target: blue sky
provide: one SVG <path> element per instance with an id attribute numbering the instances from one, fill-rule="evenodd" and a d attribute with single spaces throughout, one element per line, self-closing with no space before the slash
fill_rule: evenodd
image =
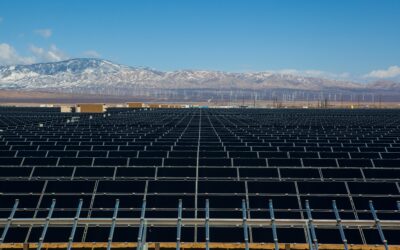
<path id="1" fill-rule="evenodd" d="M 90 1 L 68 0 L 0 0 L 0 64 L 41 62 L 80 57 L 98 57 L 133 66 L 147 66 L 162 70 L 191 69 L 199 69 L 233 71 L 260 71 L 267 70 L 316 75 L 320 74 L 338 78 L 357 77 L 390 78 L 400 76 L 400 0 L 279 0 L 274 1 L 262 0 L 192 0 L 126 1 L 104 0 Z"/>

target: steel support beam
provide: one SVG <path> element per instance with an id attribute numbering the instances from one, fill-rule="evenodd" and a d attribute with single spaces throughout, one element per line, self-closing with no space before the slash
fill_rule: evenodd
<path id="1" fill-rule="evenodd" d="M 243 220 L 236 218 L 209 218 L 209 227 L 236 227 L 242 225 Z M 15 218 L 11 220 L 11 227 L 19 226 L 24 227 L 34 226 L 38 227 L 43 226 L 46 222 L 46 218 Z M 103 227 L 110 227 L 112 223 L 112 218 L 78 218 L 78 226 L 83 226 L 87 225 Z M 278 228 L 304 228 L 304 225 L 308 223 L 308 219 L 275 219 L 275 223 Z M 176 218 L 147 218 L 143 220 L 146 224 L 157 227 L 176 227 L 177 222 Z M 367 228 L 375 227 L 376 223 L 374 220 L 342 220 L 342 224 L 344 227 L 353 229 L 359 227 L 368 229 Z M 141 222 L 141 218 L 117 218 L 115 221 L 117 227 L 125 227 L 132 226 L 139 227 Z M 49 221 L 49 225 L 53 227 L 68 227 L 74 225 L 74 218 L 51 218 Z M 336 228 L 337 223 L 336 219 L 314 219 L 313 223 L 315 227 L 328 229 L 329 228 Z M 182 218 L 182 224 L 186 227 L 190 227 L 199 226 L 204 227 L 205 218 Z M 247 225 L 254 227 L 271 227 L 271 219 L 252 219 L 247 219 Z M 382 229 L 400 229 L 400 220 L 380 220 L 380 225 Z M 0 226 L 5 226 L 8 222 L 7 218 L 2 218 L 0 221 Z"/>

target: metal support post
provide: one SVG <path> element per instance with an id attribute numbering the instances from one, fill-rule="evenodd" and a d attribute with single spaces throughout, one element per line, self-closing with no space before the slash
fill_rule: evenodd
<path id="1" fill-rule="evenodd" d="M 45 222 L 43 230 L 40 238 L 38 243 L 37 250 L 40 250 L 41 248 L 46 234 L 50 221 L 55 205 L 56 201 L 57 200 L 53 199 L 52 202 L 48 215 L 46 218 L 46 222 Z"/>
<path id="2" fill-rule="evenodd" d="M 206 246 L 206 250 L 209 250 L 210 233 L 209 228 L 209 199 L 206 199 L 206 203 L 205 218 L 205 224 L 206 244 L 205 242 Z"/>
<path id="3" fill-rule="evenodd" d="M 373 205 L 373 203 L 370 199 L 369 204 L 370 210 L 372 214 L 375 221 L 376 226 L 380 236 L 382 243 L 384 244 L 385 250 L 386 250 L 390 249 L 388 247 L 387 240 L 385 238 L 383 231 L 381 227 L 380 221 L 377 215 Z"/>
<path id="4" fill-rule="evenodd" d="M 182 201 L 183 200 L 179 199 L 178 210 L 177 226 L 177 230 L 176 245 L 176 250 L 180 250 L 181 234 L 182 216 Z"/>
<path id="5" fill-rule="evenodd" d="M 269 199 L 269 204 L 270 216 L 272 229 L 273 239 L 275 247 L 275 250 L 279 250 L 278 239 L 277 234 L 277 230 L 275 222 L 275 217 L 274 212 L 273 203 L 272 199 Z"/>
<path id="6" fill-rule="evenodd" d="M 77 210 L 76 214 L 74 218 L 74 222 L 72 228 L 70 236 L 68 240 L 68 243 L 67 250 L 71 250 L 72 246 L 72 244 L 75 234 L 78 223 L 79 217 L 80 217 L 80 213 L 82 208 L 83 201 L 84 200 L 80 199 Z"/>
<path id="7" fill-rule="evenodd" d="M 147 227 L 145 227 L 145 216 L 146 204 L 146 200 L 143 200 L 141 212 L 140 223 L 138 235 L 137 242 L 137 250 L 142 250 L 142 249 L 143 243 L 142 245 L 143 239 L 143 235 L 146 230 Z"/>
<path id="8" fill-rule="evenodd" d="M 248 231 L 247 218 L 246 203 L 244 199 L 242 201 L 242 213 L 243 219 L 242 217 L 243 223 L 242 221 L 243 225 L 244 238 L 245 244 L 245 250 L 249 250 L 249 242 Z"/>
<path id="9" fill-rule="evenodd" d="M 7 233 L 9 229 L 13 218 L 17 209 L 19 203 L 19 199 L 16 199 L 12 210 L 9 217 L 8 217 L 6 226 L 5 227 L 3 231 L 2 235 L 0 239 L 0 243 L 3 243 Z"/>
<path id="10" fill-rule="evenodd" d="M 112 224 L 110 229 L 109 238 L 108 236 L 107 250 L 110 250 L 111 248 L 112 241 L 115 227 L 116 223 L 117 213 L 118 215 L 119 203 L 119 199 L 116 199 L 114 211 L 112 219 Z"/>
<path id="11" fill-rule="evenodd" d="M 311 233 L 312 238 L 315 248 L 315 250 L 318 250 L 318 241 L 316 235 L 315 228 L 313 222 L 311 211 L 308 200 L 305 201 L 305 202 L 307 213 L 309 226 Z"/>
<path id="12" fill-rule="evenodd" d="M 348 250 L 348 246 L 346 236 L 345 238 L 345 234 L 342 223 L 341 224 L 341 219 L 337 208 L 336 201 L 334 200 L 332 200 L 332 204 L 333 208 L 337 223 L 337 225 L 339 229 L 342 241 L 343 241 L 344 247 L 345 250 Z"/>

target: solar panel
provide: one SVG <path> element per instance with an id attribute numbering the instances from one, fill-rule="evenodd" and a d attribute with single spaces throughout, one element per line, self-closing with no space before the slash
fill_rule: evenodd
<path id="1" fill-rule="evenodd" d="M 335 169 L 329 168 L 331 169 L 322 169 L 322 171 L 324 178 L 344 179 L 346 179 L 363 178 L 362 174 L 360 170 L 361 169 Z"/>
<path id="2" fill-rule="evenodd" d="M 302 165 L 300 159 L 281 159 L 275 158 L 277 159 L 268 159 L 268 164 L 269 166 L 273 166 L 278 167 L 278 166 L 287 167 L 301 167 Z"/>
<path id="3" fill-rule="evenodd" d="M 95 181 L 49 181 L 46 186 L 46 193 L 92 193 L 94 189 L 95 183 Z"/>
<path id="4" fill-rule="evenodd" d="M 121 158 L 117 157 L 113 158 L 109 157 L 110 158 L 95 158 L 94 161 L 93 166 L 127 166 L 128 160 L 128 158 Z"/>
<path id="5" fill-rule="evenodd" d="M 281 168 L 280 171 L 281 177 L 284 178 L 303 178 L 301 179 L 307 178 L 311 178 L 315 179 L 320 178 L 320 173 L 319 175 L 318 169 L 314 169 L 298 168 Z"/>
<path id="6" fill-rule="evenodd" d="M 25 178 L 29 177 L 32 170 L 31 168 L 17 167 L 1 167 L 0 170 L 0 177 L 25 177 Z"/>
<path id="7" fill-rule="evenodd" d="M 400 160 L 398 159 L 374 159 L 373 162 L 375 167 L 388 167 L 395 168 L 400 166 Z"/>
<path id="8" fill-rule="evenodd" d="M 0 181 L 0 192 L 5 193 L 40 193 L 42 190 L 44 183 L 44 181 L 34 181 L 36 182 L 28 181 Z"/>
<path id="9" fill-rule="evenodd" d="M 19 150 L 17 154 L 17 157 L 45 157 L 47 152 L 45 151 L 41 151 L 25 150 Z"/>
<path id="10" fill-rule="evenodd" d="M 195 193 L 195 186 L 193 182 L 187 181 L 149 181 L 148 185 L 148 189 L 147 192 L 150 193 L 171 193 L 175 194 L 190 193 Z"/>
<path id="11" fill-rule="evenodd" d="M 114 168 L 106 167 L 80 167 L 76 169 L 74 173 L 74 178 L 85 177 L 113 177 L 115 170 Z"/>
<path id="12" fill-rule="evenodd" d="M 306 194 L 347 194 L 347 191 L 345 186 L 343 182 L 328 182 L 324 181 L 326 182 L 298 182 L 298 187 L 299 193 Z"/>
<path id="13" fill-rule="evenodd" d="M 97 192 L 101 192 L 110 193 L 108 192 L 117 193 L 144 193 L 145 189 L 145 182 L 143 181 L 122 181 L 118 182 L 112 181 L 100 181 L 97 188 Z"/>
<path id="14" fill-rule="evenodd" d="M 235 168 L 209 168 L 203 167 L 198 169 L 198 176 L 201 178 L 237 178 L 237 169 Z"/>
<path id="15" fill-rule="evenodd" d="M 119 167 L 117 168 L 116 177 L 123 178 L 131 178 L 135 177 L 137 178 L 150 177 L 154 178 L 155 174 L 155 168 L 141 167 Z"/>
<path id="16" fill-rule="evenodd" d="M 73 173 L 73 168 L 62 168 L 44 167 L 39 167 L 35 168 L 33 173 L 32 176 L 43 177 L 71 177 Z"/>
<path id="17" fill-rule="evenodd" d="M 248 192 L 251 193 L 262 193 L 266 194 L 273 193 L 279 193 L 283 194 L 288 193 L 296 193 L 296 191 L 295 186 L 293 182 L 278 182 L 274 181 L 268 182 L 263 182 L 260 181 L 256 182 L 248 182 Z"/>
<path id="18" fill-rule="evenodd" d="M 137 238 L 140 232 L 148 234 L 145 242 L 177 242 L 177 232 L 180 227 L 182 234 L 180 241 L 204 242 L 207 221 L 211 242 L 274 242 L 273 232 L 277 233 L 279 243 L 309 243 L 307 236 L 313 227 L 319 244 L 343 244 L 339 228 L 341 224 L 349 244 L 384 244 L 380 236 L 382 231 L 389 244 L 398 244 L 400 199 L 400 137 L 399 128 L 400 114 L 398 110 L 360 110 L 230 109 L 139 109 L 109 108 L 105 116 L 93 116 L 91 120 L 87 114 L 73 114 L 81 118 L 73 124 L 64 122 L 72 115 L 52 111 L 6 107 L 0 109 L 0 218 L 3 229 L 11 221 L 4 242 L 39 242 L 54 200 L 56 201 L 44 242 L 68 242 L 77 211 L 81 222 L 76 225 L 76 234 L 71 242 L 110 242 L 110 230 L 114 230 L 112 241 L 123 243 L 140 242 Z M 16 199 L 20 200 L 13 218 L 8 219 L 14 208 Z M 47 120 L 45 128 L 37 127 L 43 120 Z M 18 223 L 16 218 L 27 220 L 25 224 Z M 270 220 L 272 212 L 276 220 Z M 314 220 L 308 220 L 310 213 Z"/>
<path id="19" fill-rule="evenodd" d="M 392 194 L 399 194 L 399 190 L 397 188 L 395 183 L 390 183 L 382 182 L 378 183 L 376 182 L 372 183 L 358 182 L 352 182 L 348 183 L 350 190 L 351 193 L 356 194 L 387 194 L 385 195 Z"/>
<path id="20" fill-rule="evenodd" d="M 76 157 L 78 152 L 76 151 L 61 151 L 56 150 L 52 151 L 49 151 L 47 154 L 48 157 Z"/>
<path id="21" fill-rule="evenodd" d="M 18 158 L 6 157 L 2 157 L 0 161 L 0 165 L 3 166 L 17 166 L 21 165 L 23 158 Z"/>
<path id="22" fill-rule="evenodd" d="M 190 166 L 196 166 L 197 164 L 197 162 L 195 158 L 166 158 L 168 159 L 164 159 L 164 166 L 185 166 L 189 167 Z"/>
<path id="23" fill-rule="evenodd" d="M 93 158 L 87 158 L 89 157 L 83 158 L 63 158 L 63 157 L 59 159 L 58 166 L 91 166 L 93 163 Z"/>
<path id="24" fill-rule="evenodd" d="M 246 178 L 250 179 L 255 178 L 278 178 L 278 174 L 277 169 L 265 168 L 239 168 L 240 178 Z"/>
<path id="25" fill-rule="evenodd" d="M 49 157 L 45 158 L 41 158 L 33 157 L 31 158 L 25 158 L 22 165 L 25 166 L 56 166 L 58 161 L 58 158 L 51 158 Z"/>

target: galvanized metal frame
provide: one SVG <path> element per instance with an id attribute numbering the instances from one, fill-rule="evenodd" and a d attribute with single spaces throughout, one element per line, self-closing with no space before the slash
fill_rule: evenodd
<path id="1" fill-rule="evenodd" d="M 147 226 L 158 227 L 167 227 L 176 228 L 177 232 L 176 243 L 176 249 L 180 250 L 181 240 L 181 233 L 182 227 L 204 227 L 206 234 L 205 242 L 206 244 L 206 249 L 209 249 L 210 239 L 210 227 L 226 227 L 236 228 L 240 225 L 243 229 L 244 243 L 246 250 L 249 248 L 249 239 L 248 231 L 249 227 L 271 228 L 272 230 L 275 250 L 279 249 L 277 233 L 277 228 L 302 228 L 307 230 L 307 241 L 311 249 L 318 250 L 318 240 L 315 231 L 316 228 L 327 229 L 338 229 L 344 245 L 344 250 L 348 249 L 347 240 L 344 233 L 344 228 L 354 228 L 369 229 L 374 228 L 378 231 L 385 249 L 388 250 L 389 246 L 383 232 L 384 229 L 391 229 L 400 230 L 400 220 L 379 220 L 371 200 L 370 202 L 370 211 L 373 216 L 373 220 L 343 220 L 340 218 L 339 211 L 334 200 L 332 202 L 333 211 L 335 214 L 336 219 L 313 219 L 309 202 L 305 202 L 307 215 L 308 219 L 277 219 L 275 217 L 272 199 L 269 200 L 269 206 L 270 218 L 261 218 L 253 219 L 247 217 L 247 212 L 246 201 L 242 199 L 242 218 L 210 218 L 210 206 L 208 198 L 206 201 L 205 214 L 205 218 L 182 218 L 183 209 L 182 200 L 179 200 L 177 218 L 145 218 L 146 204 L 146 200 L 143 200 L 140 218 L 118 218 L 119 200 L 116 200 L 112 218 L 80 218 L 83 200 L 80 200 L 77 208 L 75 217 L 71 218 L 53 218 L 52 215 L 57 200 L 53 199 L 46 218 L 13 218 L 18 206 L 18 200 L 16 200 L 12 211 L 9 217 L 0 219 L 0 226 L 4 227 L 1 240 L 4 241 L 9 227 L 44 227 L 36 249 L 41 249 L 48 227 L 71 227 L 71 232 L 70 236 L 67 240 L 68 244 L 67 249 L 71 249 L 73 244 L 74 235 L 78 226 L 84 226 L 109 227 L 110 229 L 107 245 L 107 249 L 111 249 L 114 231 L 116 227 L 139 227 L 136 250 L 142 250 L 146 242 Z M 399 207 L 400 202 L 396 202 Z"/>

